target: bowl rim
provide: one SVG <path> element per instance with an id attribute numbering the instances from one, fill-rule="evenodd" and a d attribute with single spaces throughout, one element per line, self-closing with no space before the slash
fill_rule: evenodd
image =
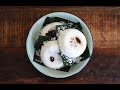
<path id="1" fill-rule="evenodd" d="M 93 49 L 94 45 L 92 34 L 91 31 L 87 25 L 82 19 L 77 17 L 76 15 L 66 12 L 52 12 L 47 14 L 46 14 L 39 18 L 32 26 L 29 31 L 26 41 L 26 49 L 27 55 L 29 59 L 32 64 L 38 71 L 47 76 L 54 78 L 66 78 L 74 75 L 80 72 L 86 65 L 90 60 L 93 53 L 93 51 L 94 47 Z M 83 25 L 85 29 L 89 29 L 87 30 L 91 33 L 89 33 L 92 41 L 91 46 L 92 47 L 91 50 L 91 54 L 89 58 L 87 59 L 89 60 L 85 60 L 86 62 L 81 69 L 78 69 L 80 70 L 75 73 L 70 74 L 65 76 L 61 76 L 57 77 L 53 76 L 50 75 L 40 71 L 33 63 L 31 59 L 29 54 L 31 53 L 28 51 L 28 46 L 29 40 L 27 39 L 31 38 L 29 36 L 33 31 L 32 30 L 34 29 L 32 29 L 38 22 L 39 24 L 39 21 L 43 18 L 52 14 L 60 14 L 58 13 L 64 14 L 68 14 L 73 17 L 75 17 L 78 21 L 79 23 L 80 21 L 80 25 L 82 21 L 82 25 Z"/>

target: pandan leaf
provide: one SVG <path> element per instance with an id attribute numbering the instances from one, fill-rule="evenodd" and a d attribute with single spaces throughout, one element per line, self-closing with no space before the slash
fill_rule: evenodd
<path id="1" fill-rule="evenodd" d="M 45 26 L 50 23 L 54 22 L 58 22 L 62 21 L 67 23 L 69 21 L 67 20 L 62 18 L 56 17 L 48 17 L 45 19 L 45 23 L 44 21 L 43 26 Z"/>
<path id="2" fill-rule="evenodd" d="M 75 27 L 75 28 L 80 30 L 81 32 L 82 28 L 82 27 L 80 23 L 79 22 L 75 22 L 68 20 L 58 17 L 47 17 L 44 22 L 43 25 L 43 27 L 50 23 L 55 22 L 62 22 L 66 23 L 67 27 L 68 26 L 70 25 L 71 29 L 72 28 Z M 69 24 L 71 24 L 73 25 L 71 25 Z"/>
<path id="3" fill-rule="evenodd" d="M 82 28 L 80 24 L 78 23 L 71 25 L 66 24 L 64 25 L 57 25 L 56 28 L 57 32 L 60 30 L 64 31 L 66 29 L 72 28 L 77 29 L 82 32 Z"/>
<path id="4" fill-rule="evenodd" d="M 67 66 L 71 66 L 73 64 L 69 62 L 67 58 L 64 57 L 66 56 L 61 56 L 62 58 L 63 63 L 65 67 Z"/>
<path id="5" fill-rule="evenodd" d="M 68 28 L 66 25 L 57 25 L 56 27 L 56 31 L 59 32 L 61 29 L 63 31 Z"/>
<path id="6" fill-rule="evenodd" d="M 39 35 L 38 39 L 35 44 L 35 49 L 38 50 L 40 49 L 41 51 L 41 46 L 42 46 L 44 41 L 50 40 L 50 38 L 48 37 Z"/>
<path id="7" fill-rule="evenodd" d="M 69 71 L 71 66 L 68 66 L 64 67 L 58 70 L 68 72 Z"/>
<path id="8" fill-rule="evenodd" d="M 36 42 L 34 47 L 35 49 L 34 58 L 33 56 L 33 61 L 38 62 L 36 63 L 41 63 L 41 60 L 40 55 L 38 55 L 36 54 L 41 52 L 38 51 L 42 49 L 41 48 L 43 44 L 43 42 L 49 40 L 51 38 L 48 37 L 39 35 L 39 36 Z M 38 53 L 36 53 L 36 52 L 37 52 Z"/>
<path id="9" fill-rule="evenodd" d="M 80 30 L 82 32 L 83 29 L 82 28 L 81 24 L 79 22 L 75 24 L 77 25 L 76 29 Z"/>
<path id="10" fill-rule="evenodd" d="M 81 54 L 82 59 L 80 61 L 86 60 L 86 59 L 90 57 L 90 55 L 89 50 L 87 45 L 86 49 L 82 55 Z"/>

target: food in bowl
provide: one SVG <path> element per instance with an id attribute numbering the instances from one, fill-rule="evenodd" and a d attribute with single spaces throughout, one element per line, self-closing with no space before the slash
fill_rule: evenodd
<path id="1" fill-rule="evenodd" d="M 49 41 L 42 46 L 40 54 L 41 60 L 47 67 L 54 69 L 59 69 L 63 67 L 64 66 L 62 60 L 61 56 L 59 54 L 60 52 L 57 41 L 55 40 L 51 41 Z"/>
<path id="2" fill-rule="evenodd" d="M 63 54 L 70 58 L 74 58 L 79 57 L 82 53 L 83 55 L 84 50 L 85 51 L 87 43 L 86 39 L 83 33 L 76 29 L 70 29 L 72 28 L 68 29 L 67 29 L 63 31 L 61 31 L 59 36 L 58 39 L 59 46 L 62 53 Z"/>
<path id="3" fill-rule="evenodd" d="M 35 52 L 33 61 L 34 61 L 49 68 L 58 70 L 67 71 L 69 71 L 70 67 L 75 64 L 77 64 L 84 60 L 85 60 L 90 57 L 90 55 L 87 42 L 86 37 L 82 31 L 83 30 L 80 23 L 78 22 L 73 22 L 69 20 L 64 19 L 59 17 L 47 17 L 44 22 L 42 28 L 40 28 L 40 32 L 38 36 L 37 37 L 35 45 Z M 67 67 L 67 70 L 66 69 Z"/>

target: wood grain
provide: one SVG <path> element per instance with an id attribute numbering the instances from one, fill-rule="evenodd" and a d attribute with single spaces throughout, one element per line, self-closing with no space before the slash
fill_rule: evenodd
<path id="1" fill-rule="evenodd" d="M 8 7 L 0 7 L 0 62 L 0 83 L 22 83 L 26 84 L 31 83 L 31 84 L 40 83 L 40 84 L 45 83 L 58 83 L 56 84 L 65 83 L 72 83 L 74 84 L 79 83 L 77 84 L 86 83 L 114 83 L 112 84 L 119 83 L 120 85 L 120 7 L 89 7 L 85 6 L 81 7 L 77 6 L 69 7 L 64 6 L 60 7 L 56 6 L 48 7 L 49 6 L 39 7 L 26 6 Z M 41 17 L 46 14 L 53 12 L 56 12 L 59 11 L 71 13 L 77 16 L 83 20 L 87 25 L 91 31 L 93 37 L 94 45 L 94 49 L 93 54 L 90 60 L 90 61 L 82 71 L 77 74 L 67 78 L 63 79 L 56 79 L 48 77 L 42 74 L 35 69 L 30 62 L 27 55 L 25 46 L 28 33 L 33 24 Z"/>

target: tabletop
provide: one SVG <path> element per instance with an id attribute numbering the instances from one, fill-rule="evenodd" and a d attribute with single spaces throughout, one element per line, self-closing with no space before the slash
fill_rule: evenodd
<path id="1" fill-rule="evenodd" d="M 15 83 L 30 84 L 82 84 L 92 84 L 90 83 L 101 84 L 111 83 L 113 84 L 118 83 L 120 84 L 120 35 L 120 7 L 116 7 L 90 6 L 0 6 L 0 83 L 17 84 Z M 92 56 L 89 62 L 79 73 L 67 78 L 61 79 L 57 79 L 49 77 L 46 76 L 41 73 L 35 69 L 29 60 L 26 51 L 26 39 L 30 30 L 30 29 L 35 22 L 44 15 L 45 15 L 52 12 L 59 12 L 57 11 L 67 12 L 75 15 L 82 19 L 87 25 L 89 28 L 92 34 L 94 43 L 94 47 Z"/>

